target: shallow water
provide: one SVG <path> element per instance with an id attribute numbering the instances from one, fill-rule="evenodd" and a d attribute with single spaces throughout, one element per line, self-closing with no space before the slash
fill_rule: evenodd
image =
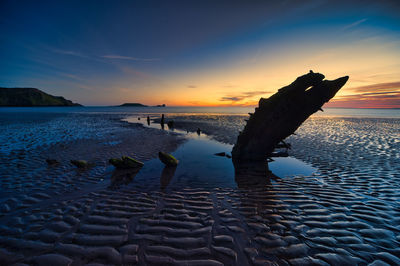
<path id="1" fill-rule="evenodd" d="M 16 112 L 17 119 L 3 120 L 0 124 L 1 187 L 0 194 L 0 261 L 5 264 L 20 262 L 43 265 L 84 264 L 88 263 L 158 265 L 184 264 L 211 265 L 303 265 L 307 264 L 336 265 L 400 264 L 400 205 L 399 170 L 400 121 L 394 118 L 367 118 L 315 117 L 309 120 L 288 140 L 293 146 L 290 158 L 278 158 L 268 166 L 279 178 L 273 178 L 253 186 L 237 187 L 231 162 L 228 158 L 212 155 L 217 152 L 229 152 L 239 130 L 243 125 L 244 115 L 167 114 L 167 119 L 173 119 L 177 127 L 194 132 L 199 126 L 206 135 L 159 129 L 156 123 L 152 129 L 119 120 L 136 114 L 120 112 L 114 113 L 76 113 L 68 111 L 57 115 L 39 116 Z M 107 162 L 108 158 L 129 155 L 145 162 L 145 166 L 135 175 L 131 173 L 117 173 Z M 181 161 L 175 171 L 166 170 L 156 157 L 159 150 L 172 153 Z M 70 159 L 85 159 L 94 164 L 88 170 L 78 170 L 68 163 Z M 129 179 L 127 184 L 112 185 L 111 178 L 117 174 Z M 60 165 L 50 168 L 44 161 L 47 157 L 59 159 Z"/>
<path id="2" fill-rule="evenodd" d="M 186 137 L 187 141 L 183 144 L 172 154 L 181 161 L 175 172 L 171 185 L 175 184 L 174 188 L 178 189 L 185 186 L 200 187 L 204 188 L 227 187 L 236 188 L 235 175 L 235 171 L 231 159 L 214 155 L 217 153 L 223 152 L 230 155 L 233 145 L 220 142 L 203 133 L 199 134 L 178 129 L 169 129 L 167 125 L 162 129 L 160 123 L 154 123 L 155 118 L 148 126 L 145 115 L 131 115 L 121 120 L 131 123 L 143 124 L 143 126 L 171 132 L 176 132 Z M 286 158 L 274 158 L 273 162 L 269 164 L 269 169 L 278 177 L 305 175 L 309 176 L 316 172 L 317 169 L 293 157 Z M 156 163 L 150 162 L 148 164 L 156 164 L 155 168 L 160 168 L 163 166 L 155 159 Z"/>

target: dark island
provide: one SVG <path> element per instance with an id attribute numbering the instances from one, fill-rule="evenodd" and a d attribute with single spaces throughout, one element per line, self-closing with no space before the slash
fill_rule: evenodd
<path id="1" fill-rule="evenodd" d="M 32 107 L 37 106 L 46 107 L 53 106 L 82 106 L 79 104 L 75 103 L 60 96 L 53 96 L 35 88 L 8 88 L 0 87 L 0 106 L 15 107 Z"/>
<path id="2" fill-rule="evenodd" d="M 117 106 L 120 107 L 149 107 L 151 106 L 140 104 L 142 103 L 124 103 L 124 104 Z M 153 106 L 156 107 L 166 107 L 166 105 L 164 104 L 160 105 Z"/>
<path id="3" fill-rule="evenodd" d="M 149 107 L 146 105 L 144 105 L 140 103 L 125 103 L 121 105 L 118 106 L 121 107 Z"/>

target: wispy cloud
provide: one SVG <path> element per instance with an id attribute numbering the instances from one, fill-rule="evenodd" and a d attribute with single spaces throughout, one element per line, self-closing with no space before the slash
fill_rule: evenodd
<path id="1" fill-rule="evenodd" d="M 222 97 L 221 96 L 220 101 L 240 101 L 244 99 L 245 98 L 239 97 Z"/>
<path id="2" fill-rule="evenodd" d="M 70 50 L 53 49 L 51 50 L 55 53 L 66 55 L 77 56 L 75 57 L 89 58 L 89 56 L 82 54 L 82 53 Z"/>
<path id="3" fill-rule="evenodd" d="M 159 61 L 162 59 L 158 58 L 140 58 L 127 56 L 115 55 L 103 55 L 102 58 L 111 59 L 123 60 L 140 61 L 146 62 Z"/>
<path id="4" fill-rule="evenodd" d="M 371 92 L 383 91 L 395 89 L 399 89 L 400 91 L 400 81 L 395 81 L 397 82 L 380 83 L 363 86 L 355 87 L 347 89 L 356 92 L 360 92 L 364 93 Z"/>
<path id="5" fill-rule="evenodd" d="M 71 50 L 55 49 L 54 48 L 50 50 L 55 53 L 66 55 L 74 56 L 84 58 L 96 60 L 100 60 L 100 58 L 106 59 L 123 60 L 137 61 L 148 62 L 159 61 L 162 59 L 158 58 L 142 58 L 126 56 L 112 54 L 108 55 L 95 56 L 89 56 L 79 52 Z"/>
<path id="6" fill-rule="evenodd" d="M 365 22 L 366 21 L 368 20 L 365 18 L 363 19 L 361 19 L 345 26 L 341 29 L 343 30 L 347 30 L 355 27 Z"/>
<path id="7" fill-rule="evenodd" d="M 232 88 L 237 87 L 239 86 L 233 85 L 224 85 L 220 87 L 225 88 Z"/>
<path id="8" fill-rule="evenodd" d="M 400 108 L 400 91 L 389 91 L 385 92 L 365 93 L 342 96 L 336 98 L 331 102 L 326 105 L 329 107 L 334 107 L 357 108 Z"/>
<path id="9" fill-rule="evenodd" d="M 60 76 L 68 78 L 68 79 L 80 81 L 85 80 L 77 75 L 71 74 L 70 73 L 58 72 L 58 73 Z"/>
<path id="10" fill-rule="evenodd" d="M 227 101 L 238 102 L 246 99 L 265 94 L 270 93 L 269 91 L 248 91 L 250 92 L 245 92 L 235 95 L 229 95 L 221 97 L 219 101 Z"/>
<path id="11" fill-rule="evenodd" d="M 400 91 L 390 91 L 386 92 L 376 92 L 368 93 L 358 94 L 362 96 L 378 95 L 385 95 L 400 94 Z"/>
<path id="12" fill-rule="evenodd" d="M 197 86 L 195 85 L 187 85 L 187 88 L 197 88 Z"/>

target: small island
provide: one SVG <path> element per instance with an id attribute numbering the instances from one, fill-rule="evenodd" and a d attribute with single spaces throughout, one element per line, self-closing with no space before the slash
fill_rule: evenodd
<path id="1" fill-rule="evenodd" d="M 118 106 L 121 107 L 149 107 L 146 105 L 144 105 L 140 103 L 125 103 L 121 105 Z"/>
<path id="2" fill-rule="evenodd" d="M 0 87 L 0 106 L 5 107 L 33 107 L 37 106 L 39 107 L 62 106 L 82 106 L 81 104 L 75 103 L 60 96 L 54 96 L 46 93 L 36 88 L 8 88 Z"/>
<path id="3" fill-rule="evenodd" d="M 121 105 L 118 105 L 118 107 L 150 107 L 150 106 L 139 103 L 125 103 Z M 165 103 L 160 105 L 153 106 L 156 107 L 166 107 Z"/>

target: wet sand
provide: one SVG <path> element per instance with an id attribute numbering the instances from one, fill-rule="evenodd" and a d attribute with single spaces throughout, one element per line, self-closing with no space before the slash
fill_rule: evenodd
<path id="1" fill-rule="evenodd" d="M 177 153 L 184 156 L 178 149 L 191 141 L 176 133 L 119 122 L 120 117 L 112 116 L 106 119 L 82 116 L 88 127 L 78 127 L 64 140 L 56 136 L 47 138 L 49 144 L 41 146 L 35 135 L 25 137 L 29 147 L 22 150 L 19 145 L 2 144 L 0 223 L 0 260 L 4 264 L 23 263 L 37 265 L 83 265 L 87 264 L 144 265 L 383 265 L 400 265 L 400 223 L 398 153 L 400 142 L 398 133 L 400 125 L 397 120 L 313 119 L 306 123 L 290 141 L 293 146 L 292 154 L 319 169 L 311 176 L 291 176 L 271 179 L 261 186 L 251 187 L 203 186 L 202 182 L 189 183 L 185 179 L 196 179 L 178 168 L 176 173 L 166 173 L 154 158 L 159 150 Z M 129 155 L 145 162 L 145 166 L 129 184 L 110 188 L 114 168 L 106 163 L 108 158 Z M 190 122 L 196 130 L 199 126 L 217 139 L 222 135 L 228 144 L 234 134 L 234 128 L 240 127 L 239 118 L 229 117 Z M 84 159 L 94 164 L 93 168 L 84 171 L 78 170 L 67 162 L 71 159 Z M 60 166 L 48 167 L 44 160 L 50 157 L 59 160 Z M 61 129 L 67 123 L 72 129 L 77 116 L 68 121 L 60 119 Z M 237 121 L 232 128 L 220 120 Z M 93 138 L 91 128 L 100 128 Z M 9 134 L 10 141 L 21 137 Z M 204 124 L 213 121 L 209 128 Z M 210 162 L 204 169 L 213 167 Z M 226 160 L 216 156 L 214 160 Z M 169 189 L 162 189 L 163 183 Z"/>

